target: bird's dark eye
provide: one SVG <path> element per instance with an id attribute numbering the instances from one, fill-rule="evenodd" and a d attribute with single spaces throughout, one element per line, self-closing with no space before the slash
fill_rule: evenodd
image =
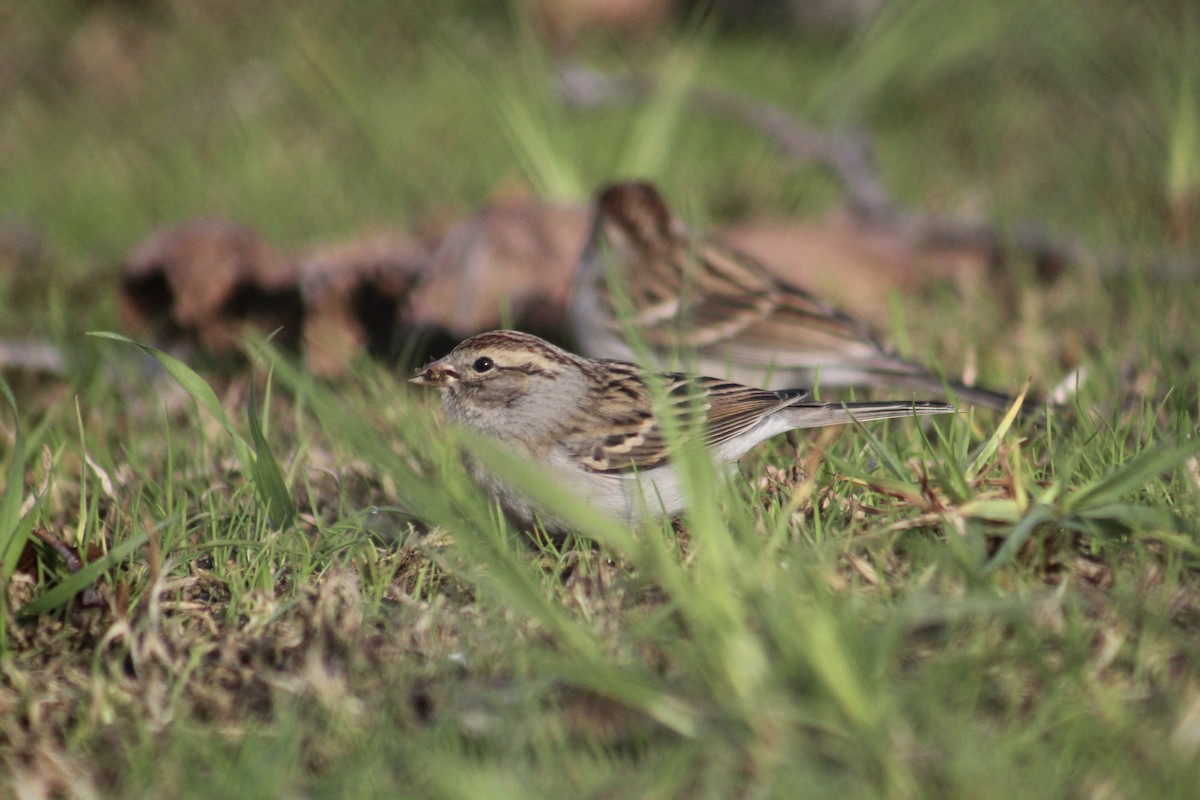
<path id="1" fill-rule="evenodd" d="M 483 373 L 489 371 L 494 367 L 494 363 L 492 359 L 485 356 L 481 356 L 473 362 L 473 369 L 478 373 Z"/>

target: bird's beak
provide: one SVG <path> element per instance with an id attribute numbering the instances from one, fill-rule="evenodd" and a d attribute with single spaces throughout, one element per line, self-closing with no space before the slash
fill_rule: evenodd
<path id="1" fill-rule="evenodd" d="M 458 379 L 458 374 L 454 368 L 443 359 L 427 365 L 418 371 L 415 376 L 409 380 L 413 383 L 425 386 L 444 386 Z"/>

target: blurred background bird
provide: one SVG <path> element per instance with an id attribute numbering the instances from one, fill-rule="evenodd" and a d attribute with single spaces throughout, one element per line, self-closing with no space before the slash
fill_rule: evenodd
<path id="1" fill-rule="evenodd" d="M 640 338 L 660 368 L 681 367 L 773 389 L 818 383 L 821 387 L 886 386 L 951 395 L 965 402 L 1005 410 L 1016 401 L 1007 393 L 964 384 L 898 355 L 867 325 L 805 291 L 776 277 L 748 255 L 695 235 L 674 215 L 657 189 L 648 182 L 622 182 L 605 187 L 598 192 L 590 235 L 580 258 L 572 298 L 572 324 L 578 348 L 589 357 L 638 360 L 630 335 Z M 1042 401 L 1026 400 L 1023 411 L 1042 408 Z"/>

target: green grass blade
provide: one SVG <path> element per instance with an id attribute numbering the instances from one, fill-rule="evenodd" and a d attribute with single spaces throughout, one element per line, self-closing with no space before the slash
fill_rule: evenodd
<path id="1" fill-rule="evenodd" d="M 1004 437 L 1010 429 L 1022 408 L 1029 385 L 1027 382 L 1006 413 L 993 433 L 973 457 L 964 471 L 967 482 L 974 479 L 987 465 L 998 449 Z"/>
<path id="2" fill-rule="evenodd" d="M 200 375 L 182 362 L 156 348 L 139 343 L 122 335 L 109 332 L 93 332 L 88 335 L 132 345 L 153 357 L 180 385 L 191 397 L 213 417 L 232 438 L 235 451 L 245 475 L 252 481 L 259 500 L 266 508 L 272 525 L 279 528 L 286 527 L 294 519 L 296 510 L 278 464 L 270 450 L 257 415 L 254 390 L 251 385 L 247 407 L 247 415 L 253 447 L 237 432 L 211 387 Z"/>
<path id="3" fill-rule="evenodd" d="M 853 419 L 853 424 L 866 440 L 870 448 L 880 462 L 895 479 L 906 485 L 911 485 L 911 473 L 901 462 L 891 450 L 884 446 L 882 442 L 870 429 L 857 419 Z"/>
<path id="4" fill-rule="evenodd" d="M 877 727 L 880 714 L 878 699 L 873 697 L 859 672 L 854 660 L 840 637 L 837 622 L 827 610 L 809 615 L 802 627 L 803 635 L 807 641 L 810 663 L 846 718 L 862 730 L 872 730 Z"/>
<path id="5" fill-rule="evenodd" d="M 965 517 L 1014 524 L 1023 519 L 1022 510 L 1014 499 L 1001 498 L 968 501 L 957 508 L 957 512 Z"/>
<path id="6" fill-rule="evenodd" d="M 108 554 L 84 567 L 27 604 L 17 615 L 21 618 L 34 617 L 60 607 L 81 591 L 93 583 L 103 573 L 115 565 L 123 561 L 147 541 L 148 533 L 144 532 L 135 535 L 128 540 L 110 550 Z"/>
<path id="7" fill-rule="evenodd" d="M 16 401 L 7 382 L 0 376 L 0 390 L 4 395 L 14 415 L 14 441 L 6 484 L 0 498 L 0 578 L 11 575 L 28 536 L 29 527 L 21 525 L 20 511 L 24 500 L 24 485 L 25 442 L 18 416 Z"/>
<path id="8" fill-rule="evenodd" d="M 1065 498 L 1062 504 L 1063 510 L 1068 513 L 1084 513 L 1089 509 L 1117 502 L 1122 496 L 1141 487 L 1158 475 L 1172 468 L 1189 456 L 1200 450 L 1200 443 L 1193 441 L 1182 445 L 1166 444 L 1143 451 L 1115 469 L 1111 474 L 1086 486 Z"/>
<path id="9" fill-rule="evenodd" d="M 288 490 L 280 468 L 270 449 L 259 420 L 256 407 L 254 386 L 251 382 L 247 400 L 247 411 L 248 425 L 255 455 L 253 466 L 253 475 L 255 488 L 260 500 L 265 506 L 272 525 L 277 528 L 286 528 L 292 523 L 296 514 L 295 504 Z"/>
<path id="10" fill-rule="evenodd" d="M 181 387 L 219 423 L 233 439 L 236 452 L 247 474 L 253 474 L 253 451 L 243 437 L 236 431 L 211 387 L 201 376 L 181 361 L 158 349 L 135 341 L 120 334 L 104 331 L 88 332 L 89 336 L 111 340 L 134 346 L 152 357 L 179 383 Z"/>
<path id="11" fill-rule="evenodd" d="M 705 53 L 702 43 L 685 42 L 674 49 L 661 73 L 658 89 L 646 105 L 633 132 L 618 174 L 638 176 L 651 176 L 661 173 L 664 164 L 669 162 L 678 141 L 680 124 L 691 87 L 694 83 Z"/>
<path id="12" fill-rule="evenodd" d="M 549 658 L 543 658 L 543 666 L 559 679 L 578 688 L 592 692 L 632 709 L 636 709 L 665 727 L 684 737 L 693 737 L 699 734 L 703 720 L 701 714 L 683 698 L 671 693 L 661 686 L 661 680 L 637 670 L 618 667 L 607 662 L 581 663 L 576 659 L 563 658 L 556 655 Z"/>
<path id="13" fill-rule="evenodd" d="M 983 568 L 983 574 L 989 574 L 1013 558 L 1020 549 L 1029 539 L 1038 526 L 1053 519 L 1055 515 L 1054 508 L 1043 505 L 1036 505 L 1029 512 L 1012 530 L 992 557 Z"/>

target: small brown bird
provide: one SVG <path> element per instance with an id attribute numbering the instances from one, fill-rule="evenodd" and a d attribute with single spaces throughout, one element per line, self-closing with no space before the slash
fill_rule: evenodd
<path id="1" fill-rule="evenodd" d="M 599 192 L 590 239 L 580 258 L 572 300 L 572 322 L 578 347 L 589 357 L 634 359 L 618 314 L 614 285 L 624 294 L 630 314 L 626 322 L 653 352 L 660 366 L 669 366 L 680 357 L 699 371 L 772 388 L 811 384 L 818 379 L 823 387 L 892 385 L 922 392 L 950 393 L 963 401 L 999 409 L 1008 409 L 1015 399 L 1007 394 L 943 378 L 927 367 L 902 358 L 882 342 L 870 327 L 797 287 L 780 280 L 749 256 L 692 235 L 672 213 L 655 187 L 640 181 L 612 185 Z M 1027 401 L 1026 412 L 1042 406 L 1036 401 Z"/>
<path id="2" fill-rule="evenodd" d="M 689 504 L 685 489 L 673 466 L 669 441 L 663 432 L 644 370 L 632 364 L 611 360 L 593 360 L 574 355 L 531 335 L 512 331 L 492 331 L 465 340 L 448 355 L 420 369 L 411 381 L 438 389 L 450 421 L 504 444 L 510 452 L 545 468 L 569 490 L 600 511 L 631 524 L 644 516 L 677 516 Z M 806 389 L 767 391 L 713 378 L 660 373 L 670 412 L 686 430 L 693 419 L 714 462 L 733 471 L 739 458 L 762 441 L 789 430 L 899 417 L 951 413 L 954 406 L 938 402 L 864 402 L 843 404 L 808 401 Z M 529 526 L 538 515 L 534 505 L 472 459 L 467 462 L 472 474 L 518 524 Z M 562 533 L 564 525 L 540 514 L 546 528 Z"/>

